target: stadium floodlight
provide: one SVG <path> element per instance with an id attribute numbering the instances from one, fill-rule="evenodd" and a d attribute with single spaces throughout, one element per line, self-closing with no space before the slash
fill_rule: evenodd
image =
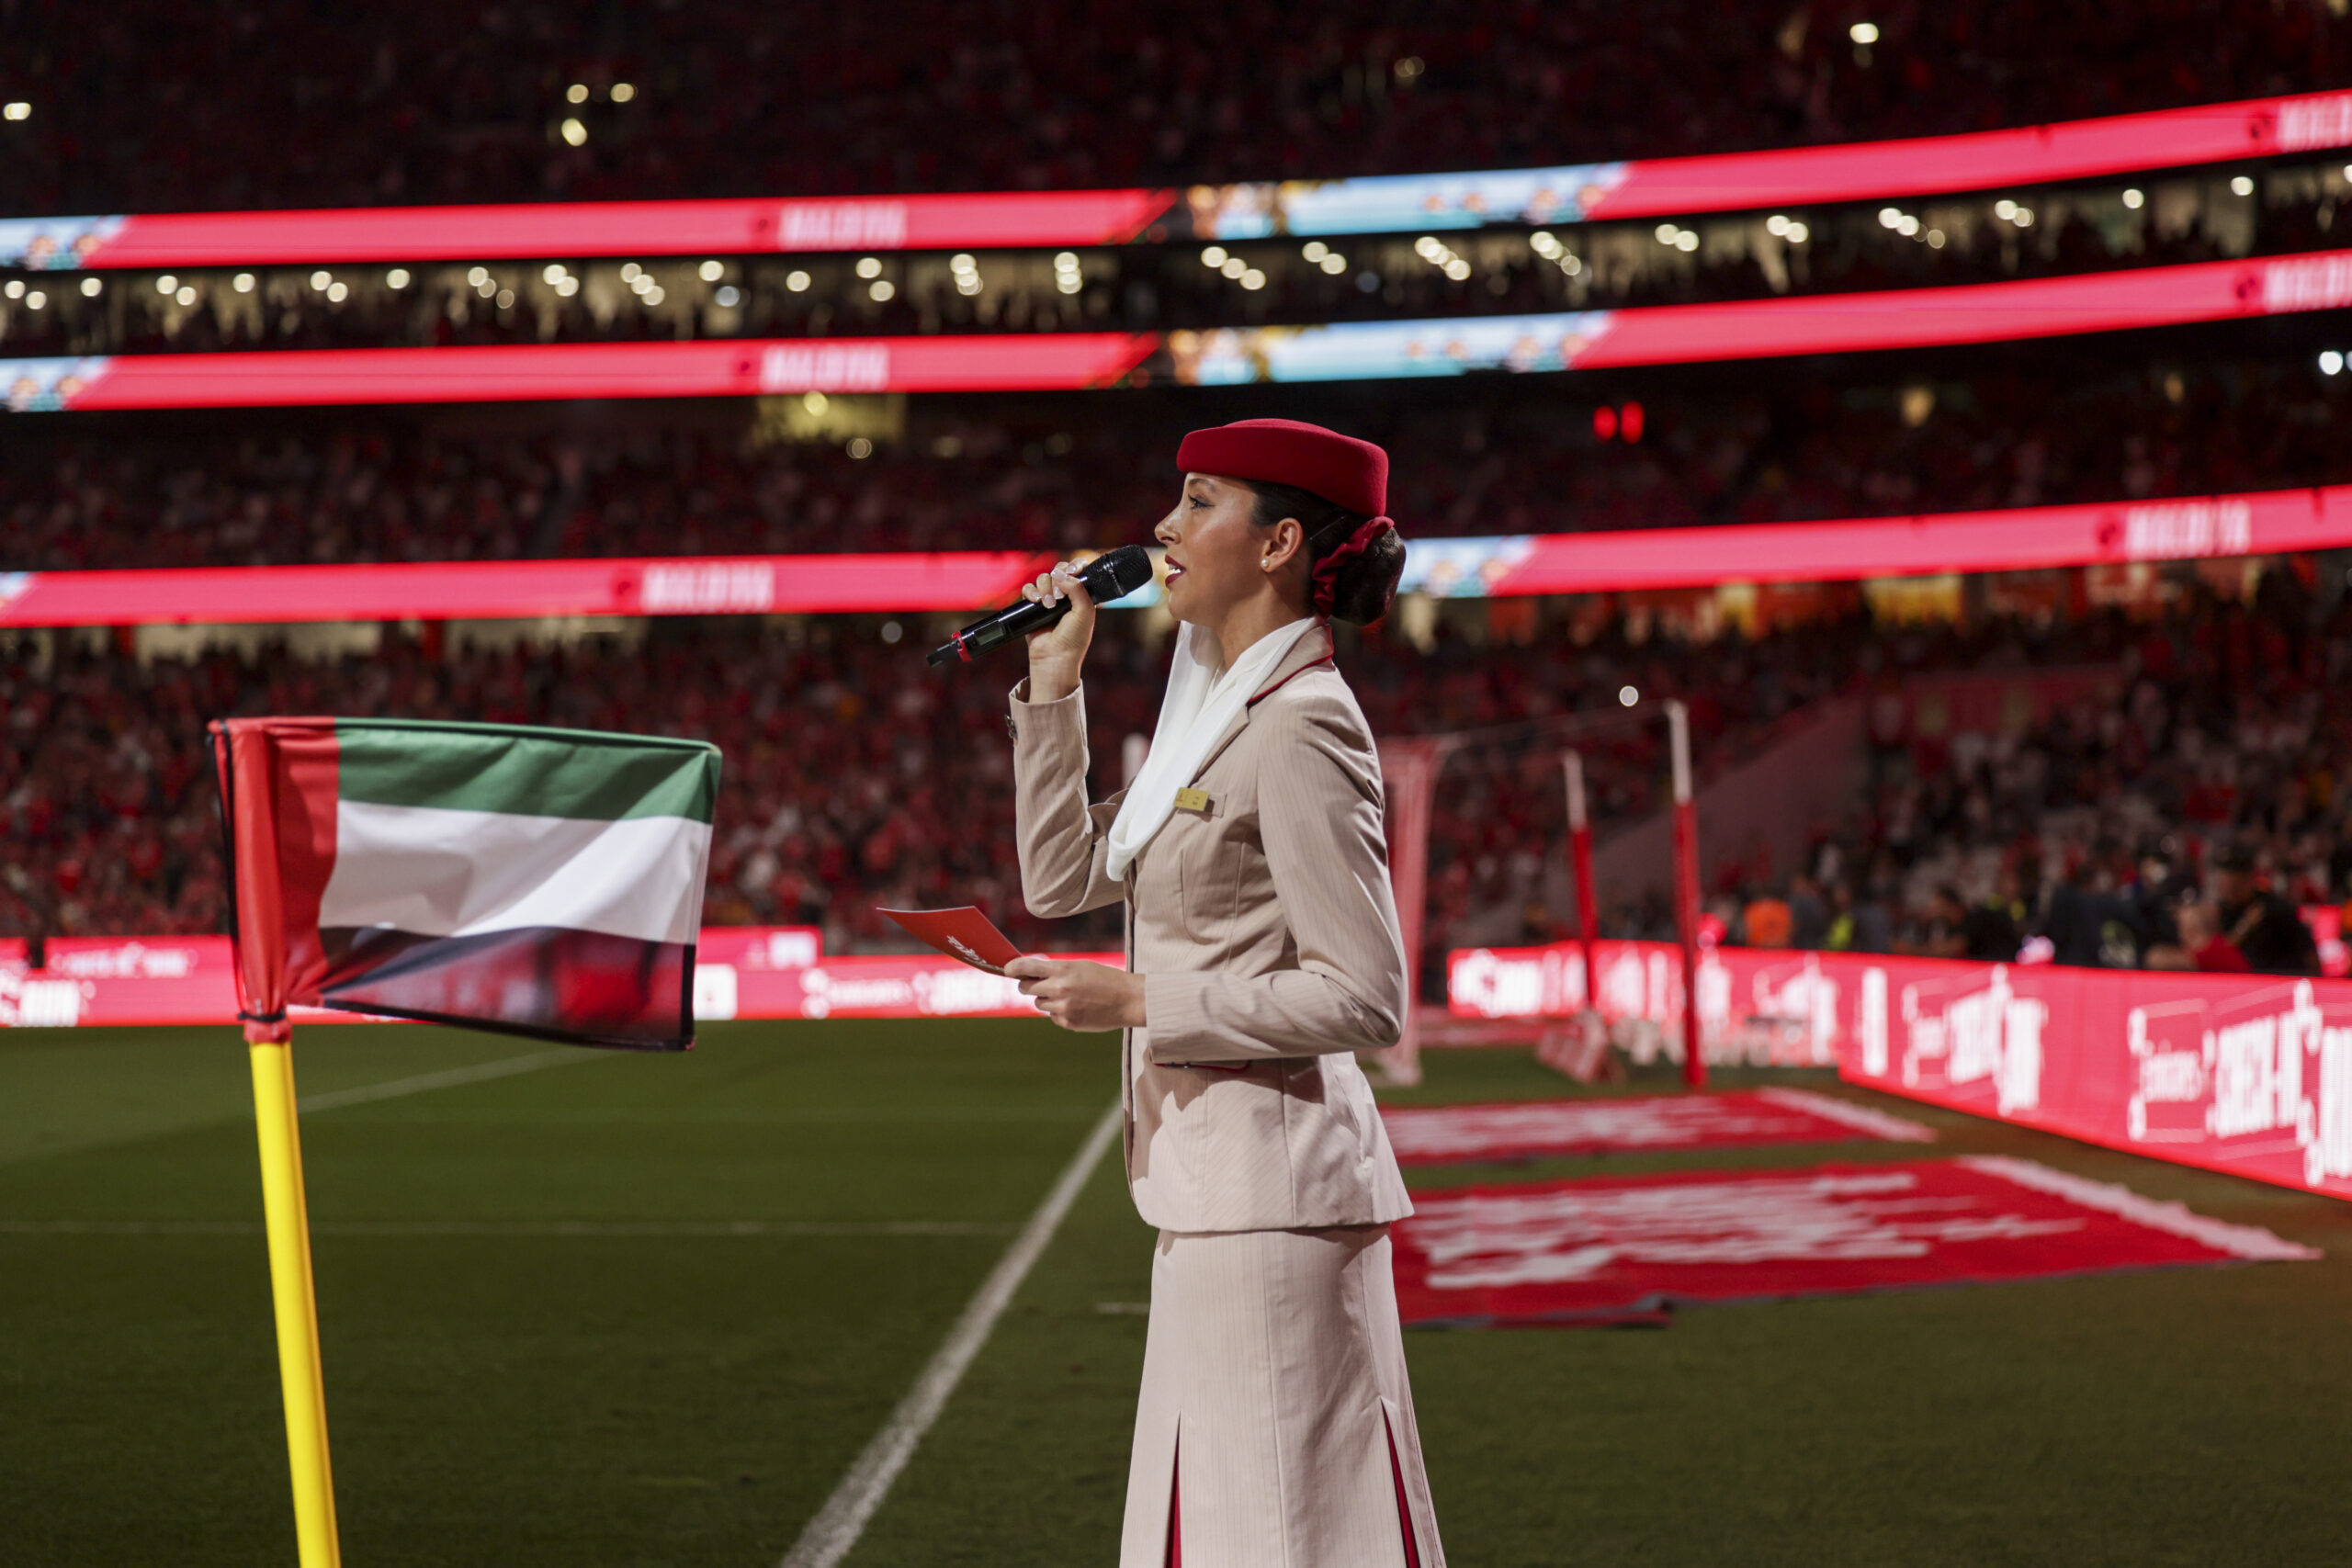
<path id="1" fill-rule="evenodd" d="M 1784 215 L 1775 214 L 1767 218 L 1764 226 L 1767 233 L 1776 237 L 1785 237 L 1790 226 L 1790 221 Z"/>
<path id="2" fill-rule="evenodd" d="M 1789 225 L 1784 237 L 1792 243 L 1804 243 L 1809 239 L 1809 227 L 1801 221 L 1792 220 Z"/>
<path id="3" fill-rule="evenodd" d="M 2020 228 L 2030 227 L 2034 220 L 2033 210 L 2024 206 L 2018 206 L 2013 220 Z"/>
<path id="4" fill-rule="evenodd" d="M 629 262 L 624 264 L 619 270 L 619 276 L 625 283 L 633 283 L 642 276 L 643 270 L 639 264 Z M 469 281 L 478 284 L 481 279 L 475 274 L 482 274 L 484 269 L 477 268 L 473 272 L 469 274 Z"/>
<path id="5" fill-rule="evenodd" d="M 1318 264 L 1326 274 L 1335 276 L 1344 271 L 1347 265 L 1344 257 L 1336 253 L 1327 253 Z"/>
<path id="6" fill-rule="evenodd" d="M 466 276 L 469 285 L 479 288 L 490 279 L 487 267 L 477 265 L 469 269 Z M 637 275 L 636 263 L 624 265 L 621 274 L 625 280 Z M 323 284 L 318 281 L 321 275 L 313 275 L 313 288 L 322 288 Z"/>
<path id="7" fill-rule="evenodd" d="M 179 281 L 175 275 L 165 274 L 156 279 L 157 293 L 168 296 L 175 291 Z"/>
<path id="8" fill-rule="evenodd" d="M 1940 249 L 1946 244 L 1946 236 L 1944 231 L 1939 229 L 1930 229 L 1926 235 L 1926 243 L 1932 248 Z"/>
<path id="9" fill-rule="evenodd" d="M 1237 256 L 1228 256 L 1219 269 L 1221 275 L 1230 279 L 1238 280 L 1243 276 L 1250 270 L 1244 260 Z"/>
<path id="10" fill-rule="evenodd" d="M 1672 222 L 1666 222 L 1658 225 L 1654 231 L 1657 241 L 1663 244 L 1671 245 L 1675 243 L 1680 232 L 1679 227 Z"/>
<path id="11" fill-rule="evenodd" d="M 1261 269 L 1250 268 L 1244 272 L 1238 281 L 1244 289 L 1254 291 L 1263 288 L 1267 276 Z"/>
<path id="12" fill-rule="evenodd" d="M 567 87 L 565 96 L 568 103 L 578 104 L 586 102 L 589 96 L 589 89 L 584 84 L 575 83 Z"/>
<path id="13" fill-rule="evenodd" d="M 552 286 L 560 281 L 567 275 L 567 270 L 561 263 L 549 263 L 542 269 L 542 281 Z"/>
<path id="14" fill-rule="evenodd" d="M 24 101 L 11 101 L 5 106 L 5 118 L 11 121 L 21 121 L 28 118 L 31 112 L 31 104 Z"/>
<path id="15" fill-rule="evenodd" d="M 2139 188 L 2126 188 L 2121 194 L 2122 205 L 2127 209 L 2136 210 L 2144 205 L 2145 196 Z"/>
<path id="16" fill-rule="evenodd" d="M 622 82 L 614 84 L 608 92 L 612 103 L 626 103 L 631 101 L 635 95 L 635 88 L 630 83 Z"/>
<path id="17" fill-rule="evenodd" d="M 334 280 L 331 272 L 322 269 L 310 274 L 309 285 L 314 291 L 321 292 L 326 291 Z"/>
<path id="18" fill-rule="evenodd" d="M 1213 269 L 1221 269 L 1228 258 L 1228 254 L 1222 246 L 1211 245 L 1204 248 L 1200 254 L 1203 265 Z"/>
<path id="19" fill-rule="evenodd" d="M 88 276 L 82 281 L 81 291 L 85 298 L 96 298 L 101 293 L 103 286 L 102 280 L 96 276 Z"/>
<path id="20" fill-rule="evenodd" d="M 2331 349 L 2320 353 L 2318 356 L 2318 367 L 2323 375 L 2333 377 L 2343 371 L 2346 362 L 2345 355 L 2337 350 Z"/>
<path id="21" fill-rule="evenodd" d="M 715 291 L 713 296 L 715 303 L 723 308 L 732 308 L 741 302 L 741 291 L 731 285 L 723 285 Z"/>
<path id="22" fill-rule="evenodd" d="M 1904 215 L 1899 209 L 1893 207 L 1881 208 L 1877 215 L 1878 220 L 1883 227 L 1890 229 L 1898 228 L 1903 219 Z"/>
<path id="23" fill-rule="evenodd" d="M 560 123 L 560 131 L 562 138 L 570 146 L 578 147 L 583 145 L 588 138 L 587 129 L 582 121 L 575 118 L 567 118 Z"/>
<path id="24" fill-rule="evenodd" d="M 1636 688 L 1629 683 L 1621 687 L 1618 696 L 1621 705 L 1631 708 L 1639 703 L 1639 694 Z"/>
<path id="25" fill-rule="evenodd" d="M 1700 247 L 1700 238 L 1695 231 L 1686 230 L 1678 235 L 1675 243 L 1675 248 L 1686 254 L 1694 252 Z"/>
<path id="26" fill-rule="evenodd" d="M 811 285 L 811 276 L 807 271 L 796 269 L 788 274 L 785 281 L 787 290 L 796 293 L 805 292 Z"/>
<path id="27" fill-rule="evenodd" d="M 698 270 L 699 275 L 703 281 L 716 283 L 722 277 L 724 273 L 724 265 L 717 259 L 709 259 L 702 263 Z"/>
<path id="28" fill-rule="evenodd" d="M 1849 31 L 1850 40 L 1858 45 L 1866 47 L 1879 41 L 1880 30 L 1876 24 L 1864 20 L 1850 25 Z"/>
<path id="29" fill-rule="evenodd" d="M 388 271 L 385 277 L 387 287 L 395 290 L 405 288 L 412 280 L 409 270 L 395 266 Z M 240 283 L 239 288 L 242 293 L 251 288 L 249 283 Z M 250 275 L 241 274 L 239 278 L 249 278 Z"/>
<path id="30" fill-rule="evenodd" d="M 1319 264 L 1329 253 L 1329 246 L 1320 240 L 1309 241 L 1302 249 L 1302 255 L 1306 262 Z"/>
<path id="31" fill-rule="evenodd" d="M 238 293 L 251 293 L 256 286 L 256 279 L 254 275 L 249 272 L 240 272 L 234 276 L 232 281 L 232 287 Z M 400 273 L 401 281 L 393 285 L 395 288 L 403 286 L 406 280 L 406 274 L 399 269 L 394 270 Z"/>
<path id="32" fill-rule="evenodd" d="M 2007 198 L 2002 198 L 1995 203 L 1993 210 L 1996 218 L 2004 220 L 2013 220 L 2018 209 L 2016 201 Z"/>
<path id="33" fill-rule="evenodd" d="M 878 277 L 882 270 L 882 264 L 877 257 L 867 256 L 860 259 L 855 265 L 854 270 L 858 278 L 870 280 Z"/>
<path id="34" fill-rule="evenodd" d="M 665 297 L 664 291 L 657 285 L 650 285 L 640 297 L 648 307 L 655 307 L 662 304 Z M 502 305 L 511 301 L 511 296 L 502 295 Z M 877 288 L 885 286 L 877 285 Z"/>
<path id="35" fill-rule="evenodd" d="M 2232 178 L 2230 186 L 2233 194 L 2242 197 L 2248 197 L 2254 193 L 2255 184 L 2250 176 L 2241 175 Z"/>
<path id="36" fill-rule="evenodd" d="M 176 303 L 185 308 L 195 304 L 198 297 L 197 290 L 191 286 L 184 285 L 172 296 Z"/>
<path id="37" fill-rule="evenodd" d="M 887 302 L 895 296 L 895 287 L 889 280 L 877 278 L 869 285 L 869 296 L 876 303 Z M 649 303 L 659 302 L 654 297 L 660 292 L 657 288 L 649 294 Z"/>
<path id="38" fill-rule="evenodd" d="M 501 310 L 512 309 L 516 298 L 512 289 L 502 288 L 497 291 L 494 301 L 497 308 Z M 328 298 L 332 300 L 339 301 L 346 291 L 342 284 L 338 283 L 330 289 Z"/>
<path id="39" fill-rule="evenodd" d="M 39 290 L 34 290 L 28 293 L 25 299 L 26 306 L 32 310 L 39 310 L 44 309 L 47 302 L 46 293 Z"/>

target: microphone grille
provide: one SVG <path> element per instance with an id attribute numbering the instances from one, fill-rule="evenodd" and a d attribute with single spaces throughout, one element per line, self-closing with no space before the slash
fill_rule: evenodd
<path id="1" fill-rule="evenodd" d="M 1148 583 L 1152 578 L 1152 565 L 1148 552 L 1142 546 L 1129 545 L 1111 550 L 1089 565 L 1086 575 L 1092 577 L 1098 572 L 1107 579 L 1116 592 L 1096 592 L 1097 602 L 1106 602 L 1130 593 Z"/>

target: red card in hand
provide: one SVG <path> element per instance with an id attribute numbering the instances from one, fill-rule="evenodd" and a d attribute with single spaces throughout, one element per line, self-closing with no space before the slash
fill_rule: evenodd
<path id="1" fill-rule="evenodd" d="M 877 909 L 917 938 L 948 955 L 975 967 L 1001 976 L 1006 964 L 1023 954 L 976 907 L 967 907 L 930 910 Z"/>

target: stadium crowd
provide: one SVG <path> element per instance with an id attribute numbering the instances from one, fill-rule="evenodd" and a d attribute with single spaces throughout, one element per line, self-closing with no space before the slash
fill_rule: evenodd
<path id="1" fill-rule="evenodd" d="M 1988 618 L 1939 628 L 1875 624 L 1857 610 L 1747 639 L 1682 640 L 1593 600 L 1458 606 L 1421 649 L 1376 631 L 1352 638 L 1341 660 L 1378 735 L 1480 728 L 1489 735 L 1452 761 L 1432 816 L 1428 942 L 1545 939 L 1562 923 L 1532 901 L 1563 846 L 1557 743 L 1573 728 L 1588 758 L 1596 821 L 1625 824 L 1660 806 L 1663 761 L 1652 698 L 1688 700 L 1704 772 L 1755 756 L 1830 695 L 1887 691 L 1912 675 L 2095 665 L 2114 670 L 2123 700 L 2072 702 L 2036 728 L 1979 737 L 1879 736 L 1865 797 L 1828 804 L 1804 863 L 1785 869 L 1717 852 L 1709 869 L 1724 941 L 2015 957 L 2036 936 L 2063 963 L 2295 968 L 2312 961 L 2279 911 L 2352 895 L 2352 728 L 2324 699 L 2352 673 L 2352 598 L 2327 594 L 2304 560 L 2268 570 L 2249 604 L 2218 599 L 2187 575 L 2165 614 Z M 375 653 L 304 661 L 277 648 L 148 660 L 62 637 L 44 665 L 20 642 L 0 664 L 0 829 L 20 851 L 0 873 L 0 934 L 157 934 L 221 929 L 220 833 L 201 736 L 206 719 L 241 713 L 323 711 L 645 729 L 707 738 L 726 750 L 707 920 L 821 924 L 834 950 L 888 942 L 874 907 L 977 901 L 1023 942 L 1048 939 L 1022 908 L 1011 846 L 1010 754 L 1001 737 L 1008 669 L 933 678 L 916 665 L 924 628 L 869 618 L 639 623 L 643 635 L 440 649 L 389 629 Z M 1145 616 L 1109 619 L 1088 682 L 1097 789 L 1116 788 L 1132 737 L 1149 731 L 1161 653 Z M 1668 913 L 1654 898 L 1604 910 L 1609 934 L 1664 935 Z M 1112 940 L 1116 927 L 1061 925 L 1051 941 Z"/>
<path id="2" fill-rule="evenodd" d="M 8 462 L 0 465 L 0 566 L 9 570 L 860 550 L 1102 547 L 1137 538 L 1170 504 L 1168 455 L 1185 428 L 1260 410 L 1244 393 L 1221 412 L 1182 396 L 1136 392 L 1115 412 L 1091 399 L 938 399 L 866 410 L 899 436 L 771 440 L 789 408 L 710 405 L 683 414 L 628 410 L 586 422 L 320 416 L 276 421 L 266 434 L 221 415 L 81 428 L 12 425 Z M 1964 379 L 1828 379 L 1774 371 L 1686 392 L 1653 379 L 1646 405 L 1557 381 L 1491 383 L 1432 407 L 1358 391 L 1287 397 L 1282 408 L 1384 441 L 1396 456 L 1393 509 L 1410 538 L 1825 518 L 2201 494 L 2352 481 L 2342 428 L 2352 376 L 2322 377 L 2300 346 L 2290 355 L 2177 363 L 2166 357 L 2058 375 L 2034 357 Z"/>
<path id="3" fill-rule="evenodd" d="M 2120 12 L 2035 1 L 1963 0 L 1939 6 L 1669 1 L 1644 6 L 1478 0 L 1436 9 L 1392 5 L 1311 17 L 1267 0 L 1215 8 L 1152 3 L 1062 12 L 992 0 L 915 6 L 902 1 L 750 14 L 696 0 L 646 6 L 560 7 L 531 0 L 329 11 L 287 0 L 205 9 L 142 0 L 92 14 L 65 6 L 13 10 L 10 90 L 28 109 L 1 126 L 0 208 L 14 212 L 127 212 L 218 208 L 1174 184 L 1569 163 L 1971 130 L 2335 85 L 2352 49 L 2352 18 L 2320 0 L 2230 7 L 2157 0 Z M 119 113 L 125 82 L 140 84 L 141 113 Z"/>

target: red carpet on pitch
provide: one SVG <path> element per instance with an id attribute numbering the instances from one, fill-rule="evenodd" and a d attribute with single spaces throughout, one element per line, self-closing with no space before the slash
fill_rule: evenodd
<path id="1" fill-rule="evenodd" d="M 1384 1109 L 1383 1118 L 1397 1157 L 1405 1165 L 1486 1162 L 1554 1156 L 1778 1144 L 1813 1144 L 1860 1140 L 1931 1142 L 1934 1134 L 1921 1124 L 1831 1097 L 1793 1089 L 1769 1089 L 1708 1095 L 1670 1095 Z"/>
<path id="2" fill-rule="evenodd" d="M 1488 1325 L 1657 1322 L 1667 1307 L 2010 1280 L 2127 1269 L 2314 1258 L 2319 1253 L 2260 1229 L 2204 1218 L 2184 1207 L 2024 1161 L 1999 1157 L 1768 1170 L 1678 1172 L 1415 1193 L 1416 1213 L 1393 1231 L 1399 1304 L 1408 1324 Z"/>

